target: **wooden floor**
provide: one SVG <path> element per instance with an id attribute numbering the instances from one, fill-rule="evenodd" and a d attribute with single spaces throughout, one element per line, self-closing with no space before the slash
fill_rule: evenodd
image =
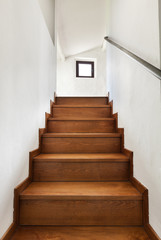
<path id="1" fill-rule="evenodd" d="M 147 235 L 142 227 L 19 227 L 14 235 L 11 239 L 12 240 L 65 240 L 150 240 L 150 239 Z"/>

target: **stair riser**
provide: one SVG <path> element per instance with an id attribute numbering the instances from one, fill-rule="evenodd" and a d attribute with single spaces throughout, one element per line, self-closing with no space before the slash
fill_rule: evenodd
<path id="1" fill-rule="evenodd" d="M 106 118 L 111 117 L 111 109 L 110 107 L 102 108 L 82 108 L 84 107 L 77 108 L 73 108 L 67 107 L 69 108 L 53 108 L 53 117 L 58 118 L 73 118 L 75 117 L 80 118 L 78 117 L 85 118 Z"/>
<path id="2" fill-rule="evenodd" d="M 101 227 L 95 226 L 91 227 L 87 226 L 86 227 L 80 226 L 82 227 L 62 226 L 63 227 L 58 226 L 54 227 L 55 226 L 39 226 L 23 226 L 19 228 L 18 228 L 11 239 L 9 240 L 150 240 L 150 239 L 142 227 Z M 155 238 L 155 240 L 159 239 L 160 238 Z"/>
<path id="3" fill-rule="evenodd" d="M 103 105 L 107 104 L 108 98 L 106 97 L 57 97 L 56 100 L 56 104 L 61 105 Z"/>
<path id="4" fill-rule="evenodd" d="M 115 120 L 104 120 L 106 121 L 101 120 L 93 121 L 88 120 L 80 121 L 82 120 L 72 121 L 73 120 L 65 121 L 59 121 L 49 120 L 48 122 L 48 126 L 47 131 L 50 133 L 66 133 L 64 132 L 73 133 L 75 132 L 80 133 L 111 133 L 116 131 L 116 127 Z"/>
<path id="5" fill-rule="evenodd" d="M 66 138 L 61 137 L 63 138 L 56 137 L 58 138 L 50 137 L 52 138 L 43 137 L 42 140 L 42 153 L 119 153 L 121 149 L 121 138 L 111 138 L 113 137 L 106 138 L 108 137 L 101 138 L 97 137 L 91 138 L 90 137 L 86 138 L 81 137 L 77 138 L 72 137 Z"/>
<path id="6" fill-rule="evenodd" d="M 119 225 L 121 226 L 126 225 L 130 226 L 135 225 L 142 225 L 142 201 L 128 201 L 124 200 L 106 201 L 100 201 L 102 200 L 94 201 L 89 200 L 87 201 L 70 200 L 64 201 L 54 200 L 20 200 L 20 224 L 23 225 L 85 225 L 104 225 L 115 226 Z"/>
<path id="7" fill-rule="evenodd" d="M 74 163 L 75 162 L 67 163 L 60 162 L 38 161 L 34 161 L 33 166 L 33 181 L 88 181 L 95 181 L 93 182 L 100 181 L 125 181 L 129 179 L 129 162 L 110 162 L 108 163 L 104 162 L 94 163 L 96 162 L 84 163 L 80 162 Z"/>

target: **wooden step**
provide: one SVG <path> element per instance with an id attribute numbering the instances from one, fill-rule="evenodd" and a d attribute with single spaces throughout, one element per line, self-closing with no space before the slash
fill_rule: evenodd
<path id="1" fill-rule="evenodd" d="M 108 102 L 108 98 L 106 97 L 57 97 L 56 100 L 56 104 L 61 105 L 106 105 Z"/>
<path id="2" fill-rule="evenodd" d="M 81 119 L 79 118 L 70 120 L 70 119 L 53 118 L 49 118 L 48 121 L 47 127 L 47 131 L 50 133 L 64 133 L 62 132 L 71 133 L 75 133 L 73 132 L 80 133 L 88 133 L 86 132 L 93 133 L 109 133 L 116 132 L 116 121 L 114 118 L 98 119 L 100 118 L 86 119 Z"/>
<path id="3" fill-rule="evenodd" d="M 42 135 L 42 142 L 41 147 L 42 153 L 119 153 L 121 150 L 121 134 L 119 133 L 47 133 Z"/>
<path id="4" fill-rule="evenodd" d="M 31 183 L 29 187 L 20 194 L 20 224 L 23 225 L 80 225 L 107 225 L 111 226 L 136 225 L 142 225 L 142 195 L 134 188 L 130 182 L 55 182 L 34 182 L 36 183 Z"/>
<path id="5" fill-rule="evenodd" d="M 42 182 L 49 181 L 47 182 L 54 181 L 124 181 L 129 179 L 129 165 L 130 165 L 128 157 L 122 154 L 116 153 L 118 154 L 41 154 L 34 158 L 33 163 L 33 181 L 44 181 Z"/>
<path id="6" fill-rule="evenodd" d="M 11 240 L 50 240 L 103 240 L 150 240 L 150 239 L 143 228 L 141 227 L 87 227 L 69 227 L 71 226 L 65 227 L 43 227 L 29 226 L 27 227 L 19 227 L 16 231 Z"/>
<path id="7" fill-rule="evenodd" d="M 56 118 L 62 118 L 60 117 L 67 118 L 79 118 L 77 117 L 86 118 L 107 118 L 111 117 L 111 106 L 109 105 L 92 105 L 94 106 L 88 105 L 81 105 L 77 106 L 73 105 L 53 105 L 53 117 Z"/>

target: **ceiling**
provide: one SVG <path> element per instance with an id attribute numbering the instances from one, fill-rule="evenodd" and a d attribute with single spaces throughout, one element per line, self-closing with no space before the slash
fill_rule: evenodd
<path id="1" fill-rule="evenodd" d="M 67 57 L 83 52 L 93 49 L 102 45 L 104 37 L 106 36 L 107 28 L 107 15 L 108 11 L 107 9 L 108 5 L 107 4 L 107 0 L 57 0 L 56 8 L 57 22 L 57 31 L 59 38 L 59 45 L 61 46 L 61 50 L 64 56 Z"/>

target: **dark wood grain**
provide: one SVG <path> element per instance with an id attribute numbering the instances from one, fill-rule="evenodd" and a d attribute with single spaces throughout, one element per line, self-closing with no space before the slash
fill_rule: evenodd
<path id="1" fill-rule="evenodd" d="M 80 200 L 91 200 L 97 199 L 97 200 L 101 199 L 106 200 L 142 200 L 142 196 L 133 186 L 130 182 L 32 182 L 20 195 L 20 199 L 27 199 L 29 200 L 38 198 L 39 199 L 65 200 L 66 199 L 71 200 L 69 199 Z"/>
<path id="2" fill-rule="evenodd" d="M 72 104 L 77 105 L 106 105 L 108 102 L 108 98 L 106 97 L 57 97 L 56 100 L 56 104 L 59 105 L 74 105 Z"/>
<path id="3" fill-rule="evenodd" d="M 94 162 L 88 162 L 90 161 L 85 162 L 80 160 L 79 162 L 69 162 L 68 160 L 61 162 L 56 162 L 53 160 L 42 160 L 44 161 L 39 160 L 35 160 L 33 166 L 33 181 L 88 181 L 127 181 L 129 178 L 129 161 L 122 162 L 122 161 L 113 162 L 107 161 L 103 161 L 99 160 Z"/>
<path id="4" fill-rule="evenodd" d="M 70 106 L 60 106 L 58 105 L 53 107 L 53 117 L 58 118 L 64 117 L 69 118 L 81 117 L 81 118 L 85 117 L 84 118 L 90 117 L 95 118 L 106 118 L 111 117 L 111 107 L 107 105 L 108 106 L 93 107 L 87 106 L 89 107 L 84 106 L 80 107 Z"/>
<path id="5" fill-rule="evenodd" d="M 122 150 L 120 150 L 121 138 L 119 137 L 92 137 L 82 137 L 84 136 L 76 137 L 72 136 L 66 137 L 58 137 L 58 134 L 57 137 L 49 137 L 43 136 L 42 141 L 42 153 L 118 153 Z"/>
<path id="6" fill-rule="evenodd" d="M 110 201 L 102 200 L 70 200 L 66 201 L 60 200 L 40 200 L 21 200 L 20 219 L 20 224 L 23 225 L 77 225 L 81 226 L 86 225 L 106 225 L 110 226 L 117 225 L 123 226 L 130 225 L 136 225 L 134 226 L 142 225 L 142 201 L 136 200 L 137 201 L 114 200 L 108 200 Z"/>
<path id="7" fill-rule="evenodd" d="M 128 225 L 142 225 L 142 195 L 128 182 L 106 182 L 102 183 L 96 182 L 93 183 L 89 182 L 66 182 L 48 183 L 50 182 L 42 183 L 36 182 L 38 183 L 33 183 L 21 194 L 20 211 L 20 223 L 23 225 Z"/>
<path id="8" fill-rule="evenodd" d="M 63 154 L 65 155 L 59 154 L 41 154 L 34 159 L 33 168 L 33 181 L 116 181 L 120 180 L 121 181 L 125 181 L 129 179 L 129 160 L 126 156 L 119 154 L 77 154 Z"/>
<path id="9" fill-rule="evenodd" d="M 35 227 L 20 227 L 16 232 L 12 238 L 11 240 L 44 240 L 98 240 L 147 240 L 151 240 L 150 239 L 142 227 L 69 227 L 71 226 L 65 227 L 37 227 L 33 226 Z"/>
<path id="10" fill-rule="evenodd" d="M 52 118 L 53 119 L 49 119 L 48 122 L 47 132 L 52 133 L 64 133 L 62 132 L 73 133 L 75 132 L 80 133 L 103 133 L 109 133 L 116 132 L 115 121 L 115 119 L 111 118 L 104 120 L 103 119 L 99 120 L 96 119 L 88 120 L 77 119 L 73 120 L 63 120 L 59 119 L 59 120 Z"/>

